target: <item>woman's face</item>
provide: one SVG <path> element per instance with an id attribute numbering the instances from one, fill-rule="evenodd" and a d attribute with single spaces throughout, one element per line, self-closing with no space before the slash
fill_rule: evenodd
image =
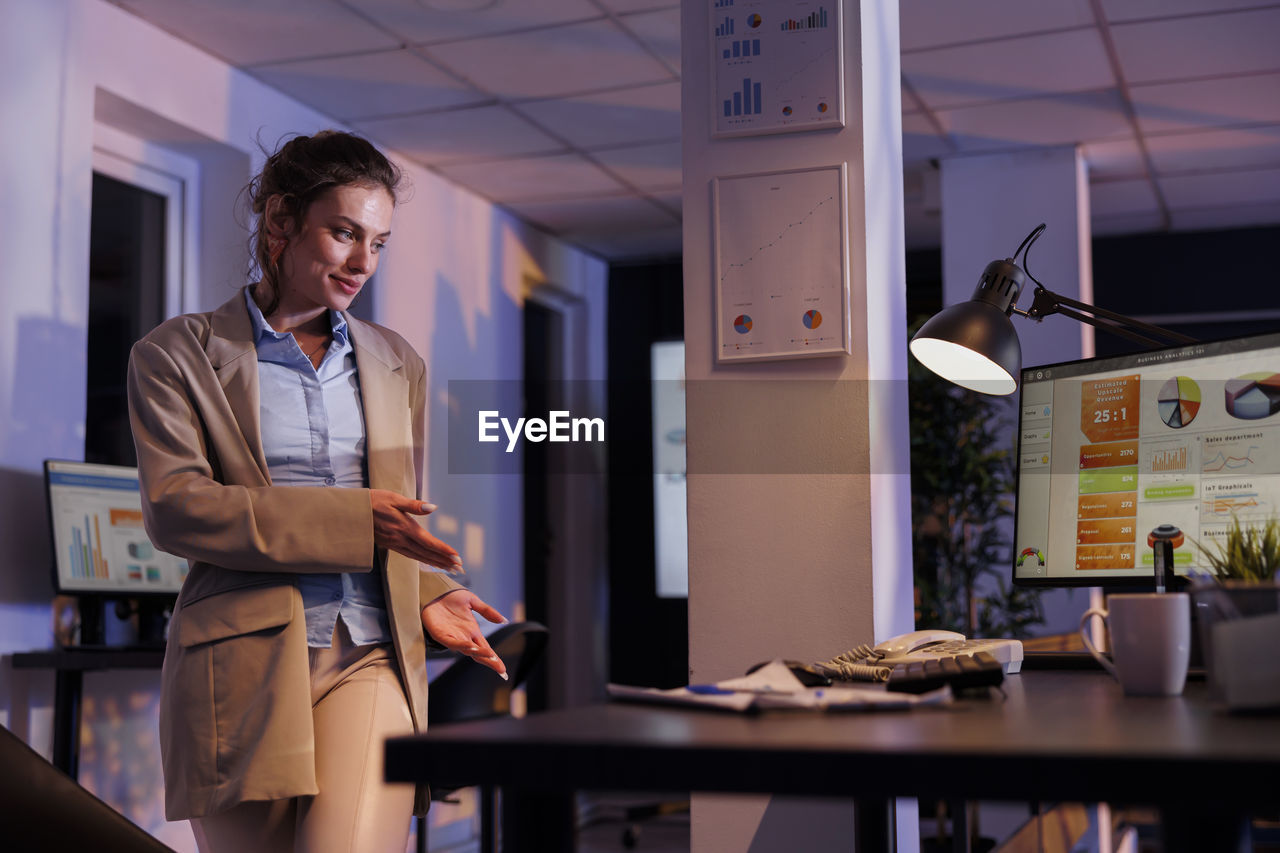
<path id="1" fill-rule="evenodd" d="M 346 185 L 331 188 L 311 204 L 297 233 L 290 237 L 280 261 L 280 303 L 276 313 L 284 315 L 316 315 L 326 309 L 345 310 L 376 270 L 381 252 L 389 238 L 394 204 L 391 194 L 382 186 Z"/>

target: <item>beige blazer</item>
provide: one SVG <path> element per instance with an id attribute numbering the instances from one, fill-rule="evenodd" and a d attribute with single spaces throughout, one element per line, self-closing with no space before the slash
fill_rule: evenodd
<path id="1" fill-rule="evenodd" d="M 260 437 L 258 368 L 253 332 L 242 292 L 214 312 L 182 316 L 165 322 L 132 347 L 128 379 L 130 415 L 137 452 L 146 531 L 157 547 L 188 559 L 191 567 L 173 614 L 162 674 L 159 728 L 169 820 L 207 816 L 246 800 L 278 799 L 317 794 L 306 629 L 296 573 L 369 571 L 376 561 L 384 565 L 385 593 L 394 646 L 416 730 L 424 731 L 427 719 L 426 641 L 420 607 L 459 585 L 403 556 L 374 548 L 371 500 L 367 489 L 272 487 Z M 346 315 L 357 364 L 365 417 L 368 472 L 371 487 L 422 497 L 426 383 L 424 362 L 398 334 Z M 425 813 L 426 793 L 420 789 L 416 812 Z"/>

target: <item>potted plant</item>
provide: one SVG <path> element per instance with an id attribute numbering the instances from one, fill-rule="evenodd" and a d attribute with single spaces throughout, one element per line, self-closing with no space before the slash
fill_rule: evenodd
<path id="1" fill-rule="evenodd" d="M 1280 585 L 1277 581 L 1277 571 L 1280 567 L 1280 521 L 1273 517 L 1260 524 L 1242 525 L 1237 517 L 1221 539 L 1208 545 L 1196 543 L 1213 574 L 1191 588 L 1212 699 L 1231 710 L 1256 710 L 1280 707 L 1280 660 L 1274 652 L 1280 648 Z"/>

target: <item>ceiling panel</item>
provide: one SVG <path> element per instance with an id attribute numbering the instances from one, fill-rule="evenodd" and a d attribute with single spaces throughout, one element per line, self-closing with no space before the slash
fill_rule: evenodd
<path id="1" fill-rule="evenodd" d="M 1280 29 L 1280 7 L 1266 9 L 1129 24 L 1112 25 L 1111 32 L 1126 80 L 1132 84 L 1150 81 L 1165 81 L 1203 76 L 1280 70 L 1280 51 L 1277 40 Z"/>
<path id="2" fill-rule="evenodd" d="M 1244 170 L 1236 172 L 1219 172 L 1195 175 L 1161 176 L 1158 180 L 1165 197 L 1171 208 L 1194 208 L 1265 203 L 1280 199 L 1280 168 L 1262 170 Z"/>
<path id="3" fill-rule="evenodd" d="M 634 34 L 678 74 L 681 68 L 681 23 L 679 6 L 667 10 L 626 16 L 619 19 L 620 24 Z"/>
<path id="4" fill-rule="evenodd" d="M 1147 138 L 1147 146 L 1157 172 L 1175 172 L 1220 169 L 1256 168 L 1280 168 L 1280 124 L 1250 128 L 1171 135 L 1154 136 Z"/>
<path id="5" fill-rule="evenodd" d="M 117 0 L 121 6 L 155 25 L 236 65 L 399 47 L 399 42 L 334 0 L 219 0 L 215 4 L 203 0 Z"/>
<path id="6" fill-rule="evenodd" d="M 977 106 L 938 112 L 938 116 L 945 129 L 953 136 L 962 151 L 992 150 L 1031 145 L 1055 145 L 1072 144 L 1081 140 L 1099 140 L 1125 138 L 1131 135 L 1131 129 L 1123 113 L 1119 92 L 1108 90 Z"/>
<path id="7" fill-rule="evenodd" d="M 585 148 L 633 142 L 678 139 L 681 133 L 680 100 L 680 82 L 614 90 L 574 98 L 524 102 L 514 105 L 517 110 L 550 129 L 574 145 Z"/>
<path id="8" fill-rule="evenodd" d="M 1130 137 L 1086 143 L 1082 147 L 1083 155 L 1088 167 L 1088 173 L 1091 181 L 1142 176 L 1146 170 L 1141 150 L 1135 138 Z"/>
<path id="9" fill-rule="evenodd" d="M 1280 74 L 1264 74 L 1239 77 L 1212 79 L 1169 84 L 1132 87 L 1130 91 L 1139 125 L 1144 134 L 1194 130 L 1206 127 L 1260 123 L 1280 123 Z M 1280 45 L 1280 31 L 1275 35 Z"/>
<path id="10" fill-rule="evenodd" d="M 916 164 L 953 153 L 955 149 L 950 141 L 938 135 L 932 123 L 922 113 L 910 113 L 902 115 L 903 150 L 902 155 L 905 164 Z"/>
<path id="11" fill-rule="evenodd" d="M 430 165 L 562 150 L 563 146 L 505 107 L 489 106 L 383 119 L 354 122 L 356 127 L 420 162 Z"/>
<path id="12" fill-rule="evenodd" d="M 428 110 L 483 101 L 484 96 L 433 67 L 421 57 L 406 49 L 259 66 L 250 69 L 255 77 L 326 114 L 345 120 L 386 114 Z"/>
<path id="13" fill-rule="evenodd" d="M 1138 19 L 1172 17 L 1190 14 L 1221 12 L 1236 8 L 1254 7 L 1262 5 L 1258 0 L 1101 0 L 1103 11 L 1108 21 L 1115 22 Z"/>
<path id="14" fill-rule="evenodd" d="M 1095 90 L 1114 86 L 1115 82 L 1101 38 L 1095 29 L 1087 29 L 1007 40 L 995 45 L 984 43 L 902 55 L 902 71 L 920 99 L 932 109 L 1018 98 L 1047 93 Z M 1052 61 L 1056 58 L 1069 58 L 1069 62 Z"/>
<path id="15" fill-rule="evenodd" d="M 942 45 L 1006 37 L 1062 28 L 1091 26 L 1095 21 L 1087 0 L 1055 0 L 1051 2 L 1027 2 L 1023 0 L 966 0 L 962 4 L 952 0 L 907 0 L 900 4 L 900 45 L 903 52 Z"/>
<path id="16" fill-rule="evenodd" d="M 1089 191 L 1089 207 L 1091 216 L 1108 216 L 1139 213 L 1146 214 L 1158 213 L 1159 209 L 1158 201 L 1151 183 L 1145 180 L 1128 180 L 1091 183 Z"/>
<path id="17" fill-rule="evenodd" d="M 601 4 L 612 12 L 618 13 L 671 8 L 679 9 L 679 0 L 630 0 L 600 0 Z"/>
<path id="18" fill-rule="evenodd" d="M 1172 214 L 1172 227 L 1176 230 L 1200 230 L 1273 225 L 1280 222 L 1280 201 L 1270 201 L 1254 204 L 1236 205 L 1199 209 L 1174 210 Z"/>
<path id="19" fill-rule="evenodd" d="M 681 143 L 677 141 L 662 144 L 609 149 L 592 152 L 591 156 L 632 186 L 646 191 L 679 188 L 682 180 L 681 165 Z"/>
<path id="20" fill-rule="evenodd" d="M 542 226 L 554 233 L 563 233 L 571 230 L 581 234 L 607 232 L 617 230 L 649 230 L 669 227 L 678 223 L 678 219 L 646 199 L 632 195 L 589 198 L 573 202 L 559 201 L 519 203 L 504 205 L 519 216 Z"/>
<path id="21" fill-rule="evenodd" d="M 646 52 L 628 35 L 610 21 L 598 21 L 584 24 L 542 29 L 521 33 L 440 45 L 429 49 L 430 54 L 490 92 L 507 98 L 556 96 L 575 94 L 590 90 L 671 79 L 670 73 Z"/>
<path id="22" fill-rule="evenodd" d="M 579 155 L 559 155 L 546 157 L 445 166 L 441 170 L 446 176 L 492 200 L 505 204 L 526 201 L 564 199 L 582 196 L 620 193 L 624 188 L 602 170 Z"/>
<path id="23" fill-rule="evenodd" d="M 601 17 L 601 11 L 588 0 L 501 0 L 484 8 L 450 11 L 447 3 L 440 3 L 441 12 L 423 0 L 343 0 L 412 43 L 428 43 L 491 35 L 497 33 Z"/>
<path id="24" fill-rule="evenodd" d="M 1127 214 L 1123 215 L 1092 218 L 1090 228 L 1093 237 L 1151 232 L 1163 230 L 1163 220 L 1159 214 Z"/>

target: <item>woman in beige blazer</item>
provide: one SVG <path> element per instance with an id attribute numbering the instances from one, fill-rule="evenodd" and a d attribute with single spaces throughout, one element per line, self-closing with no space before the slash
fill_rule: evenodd
<path id="1" fill-rule="evenodd" d="M 426 384 L 424 362 L 398 334 L 345 313 L 374 270 L 389 233 L 399 173 L 375 148 L 350 134 L 326 132 L 292 139 L 271 157 L 249 189 L 257 219 L 254 257 L 263 279 L 211 313 L 181 316 L 163 324 L 134 345 L 128 387 L 147 533 L 160 549 L 188 558 L 191 568 L 173 612 L 162 677 L 160 726 L 168 818 L 191 820 L 201 851 L 404 851 L 411 813 L 425 813 L 425 791 L 382 783 L 381 754 L 385 736 L 424 730 L 427 718 L 426 644 L 433 640 L 506 675 L 472 614 L 503 622 L 500 614 L 437 569 L 461 571 L 458 553 L 415 520 L 435 508 L 422 500 Z M 363 414 L 363 433 L 345 454 L 348 470 L 364 474 L 352 487 L 273 485 L 272 469 L 292 461 L 262 439 L 299 425 L 280 422 L 273 391 L 296 381 L 313 388 L 306 414 L 325 417 L 325 404 Z M 328 441 L 327 427 L 308 421 L 311 446 Z M 312 582 L 335 588 L 334 601 L 315 602 Z M 283 365 L 265 366 L 264 346 L 274 347 Z M 325 397 L 313 410 L 325 376 Z"/>

